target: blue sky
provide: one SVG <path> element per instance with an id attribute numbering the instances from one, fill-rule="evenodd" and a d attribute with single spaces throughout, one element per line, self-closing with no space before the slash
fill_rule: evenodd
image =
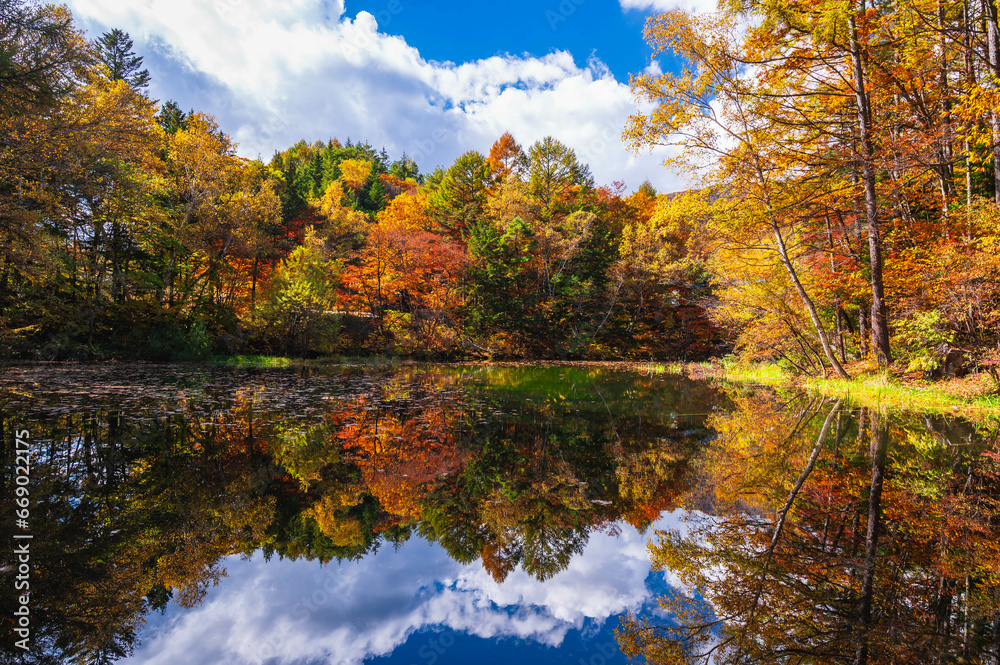
<path id="1" fill-rule="evenodd" d="M 151 96 L 214 115 L 245 156 L 267 158 L 299 140 L 355 139 L 385 148 L 393 158 L 405 153 L 415 158 L 424 172 L 449 164 L 465 150 L 486 151 L 507 130 L 525 147 L 549 135 L 574 148 L 602 185 L 621 179 L 632 190 L 648 178 L 661 192 L 682 189 L 685 182 L 662 167 L 665 149 L 630 154 L 620 140 L 628 116 L 640 110 L 627 86 L 629 73 L 671 65 L 651 60 L 652 53 L 641 37 L 646 16 L 688 2 L 686 9 L 703 10 L 708 0 L 522 0 L 463 2 L 450 0 L 81 0 L 68 0 L 69 9 L 92 38 L 115 26 L 129 32 L 152 75 Z"/>
<path id="2" fill-rule="evenodd" d="M 497 55 L 529 53 L 539 57 L 560 49 L 571 53 L 577 65 L 584 67 L 593 55 L 609 67 L 617 80 L 627 82 L 631 73 L 641 71 L 649 64 L 652 51 L 643 41 L 641 33 L 649 11 L 625 10 L 615 1 L 586 0 L 546 2 L 523 0 L 494 0 L 475 2 L 463 2 L 456 0 L 400 0 L 398 12 L 391 12 L 383 0 L 348 1 L 347 12 L 368 11 L 375 16 L 383 32 L 402 36 L 428 60 L 466 62 Z"/>

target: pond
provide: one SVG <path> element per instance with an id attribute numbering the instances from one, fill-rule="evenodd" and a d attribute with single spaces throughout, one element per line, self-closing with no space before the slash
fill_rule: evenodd
<path id="1" fill-rule="evenodd" d="M 26 365 L 0 368 L 0 415 L 6 458 L 1 529 L 12 544 L 0 557 L 8 588 L 3 597 L 4 662 L 457 664 L 461 663 L 617 663 L 712 658 L 717 662 L 895 663 L 989 659 L 1000 651 L 1000 465 L 996 424 L 938 416 L 876 412 L 824 399 L 596 365 L 235 368 L 191 365 Z M 15 551 L 30 544 L 29 598 L 14 591 Z M 19 437 L 32 453 L 29 473 L 15 465 Z M 21 486 L 29 514 L 22 523 L 13 499 Z M 16 614 L 24 601 L 31 611 L 26 625 Z"/>

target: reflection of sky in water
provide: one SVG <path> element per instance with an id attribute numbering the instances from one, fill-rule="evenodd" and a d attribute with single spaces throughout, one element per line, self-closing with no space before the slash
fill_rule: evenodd
<path id="1" fill-rule="evenodd" d="M 360 561 L 320 566 L 318 562 L 230 558 L 225 564 L 229 574 L 198 608 L 184 611 L 171 604 L 164 615 L 150 614 L 142 643 L 125 663 L 161 664 L 324 663 L 351 665 L 371 659 L 372 665 L 474 663 L 591 663 L 627 662 L 618 650 L 612 632 L 618 616 L 628 610 L 654 612 L 656 594 L 665 591 L 662 574 L 651 574 L 647 545 L 652 529 L 643 534 L 623 523 L 619 537 L 593 532 L 583 553 L 551 579 L 541 583 L 518 568 L 500 585 L 492 579 L 478 561 L 465 565 L 452 560 L 442 548 L 415 537 L 395 551 L 389 546 Z M 653 526 L 661 529 L 679 526 L 678 516 L 667 514 Z"/>

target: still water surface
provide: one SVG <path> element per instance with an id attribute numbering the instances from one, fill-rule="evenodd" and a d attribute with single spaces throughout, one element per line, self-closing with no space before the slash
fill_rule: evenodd
<path id="1" fill-rule="evenodd" d="M 668 662 L 709 653 L 718 662 L 990 662 L 1000 645 L 1000 468 L 995 425 L 917 414 L 874 413 L 830 401 L 593 366 L 332 368 L 263 369 L 186 366 L 30 366 L 0 369 L 0 421 L 10 462 L 12 429 L 31 432 L 32 650 L 26 655 L 4 643 L 4 658 L 13 662 L 234 663 L 623 663 L 642 651 Z M 5 591 L 2 617 L 8 636 L 15 599 Z M 19 534 L 7 501 L 0 530 Z M 10 465 L 5 467 L 4 496 L 14 496 Z"/>

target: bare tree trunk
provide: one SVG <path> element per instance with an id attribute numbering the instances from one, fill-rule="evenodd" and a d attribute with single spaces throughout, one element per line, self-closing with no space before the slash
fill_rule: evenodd
<path id="1" fill-rule="evenodd" d="M 845 379 L 850 378 L 838 360 L 832 348 L 824 327 L 814 304 L 801 282 L 788 254 L 784 239 L 776 224 L 773 229 L 782 263 L 791 279 L 796 290 L 806 307 L 818 336 L 825 355 L 838 376 Z"/>
<path id="2" fill-rule="evenodd" d="M 251 303 L 251 310 L 255 309 L 256 297 L 256 291 L 258 275 L 257 276 L 259 262 L 259 258 L 255 255 L 254 259 L 252 271 Z"/>
<path id="3" fill-rule="evenodd" d="M 169 288 L 169 297 L 168 301 L 172 306 L 174 299 L 174 290 L 172 284 L 174 277 L 174 270 L 176 262 L 178 250 L 178 246 L 181 242 L 185 228 L 193 216 L 194 210 L 194 203 L 189 203 L 185 211 L 184 216 L 178 229 L 177 236 L 172 244 L 170 257 L 164 278 L 163 287 L 165 292 Z M 159 305 L 163 304 L 163 294 L 160 295 Z"/>
<path id="4" fill-rule="evenodd" d="M 949 72 L 948 45 L 946 34 L 946 21 L 945 10 L 942 0 L 937 0 L 937 27 L 939 34 L 940 66 L 939 73 L 943 112 L 942 133 L 940 147 L 940 162 L 938 170 L 942 199 L 942 214 L 947 219 L 949 212 L 949 202 L 955 195 L 953 159 L 953 139 L 951 121 L 951 101 L 948 76 Z"/>
<path id="5" fill-rule="evenodd" d="M 843 333 L 841 325 L 841 314 L 842 310 L 840 293 L 838 291 L 835 295 L 835 328 L 837 343 L 840 355 L 840 360 L 843 365 L 847 363 Z M 825 218 L 829 248 L 829 253 L 831 274 L 836 275 L 838 271 L 835 259 L 835 249 L 829 213 L 826 213 Z"/>
<path id="6" fill-rule="evenodd" d="M 989 64 L 990 74 L 984 81 L 988 87 L 993 88 L 997 85 L 992 77 L 1000 75 L 1000 35 L 998 35 L 998 23 L 997 8 L 993 0 L 983 0 L 984 17 L 986 24 L 987 55 Z M 993 139 L 992 151 L 994 162 L 994 178 L 995 200 L 1000 205 L 1000 115 L 994 107 L 990 114 Z"/>
<path id="7" fill-rule="evenodd" d="M 863 357 L 867 357 L 869 353 L 869 336 L 868 331 L 869 313 L 870 309 L 866 302 L 859 307 L 859 340 L 860 352 Z"/>
<path id="8" fill-rule="evenodd" d="M 976 84 L 975 68 L 973 58 L 973 17 L 971 4 L 972 0 L 963 0 L 963 40 L 964 64 L 966 84 L 970 87 Z M 971 148 L 967 137 L 963 146 L 965 155 L 966 177 L 966 242 L 971 242 L 973 188 Z"/>
<path id="9" fill-rule="evenodd" d="M 858 39 L 858 31 L 853 11 L 849 18 L 852 66 L 854 70 L 854 79 L 861 153 L 862 179 L 865 195 L 865 215 L 867 224 L 872 293 L 871 327 L 875 353 L 881 365 L 891 363 L 892 358 L 889 340 L 887 310 L 884 297 L 882 248 L 878 220 L 878 204 L 875 186 L 874 153 L 871 131 L 871 113 L 869 96 L 866 90 L 861 48 Z M 861 11 L 865 10 L 862 3 Z"/>

